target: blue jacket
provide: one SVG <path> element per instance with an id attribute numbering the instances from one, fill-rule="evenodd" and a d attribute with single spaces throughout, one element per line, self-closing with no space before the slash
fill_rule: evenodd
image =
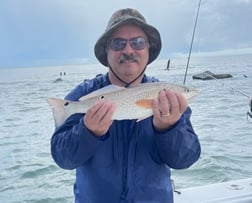
<path id="1" fill-rule="evenodd" d="M 51 153 L 56 163 L 61 167 L 65 169 L 76 169 L 76 181 L 74 187 L 75 203 L 117 203 L 121 202 L 136 203 L 173 203 L 173 191 L 170 179 L 170 168 L 179 169 L 184 169 L 189 167 L 200 157 L 200 146 L 198 138 L 193 129 L 190 120 L 191 111 L 189 107 L 179 121 L 171 129 L 161 132 L 155 130 L 152 124 L 152 116 L 138 123 L 136 120 L 130 120 L 114 121 L 108 132 L 100 138 L 96 137 L 87 129 L 83 123 L 83 114 L 76 114 L 67 119 L 65 123 L 56 129 L 51 140 Z M 95 90 L 110 84 L 107 74 L 85 81 L 79 85 L 71 92 L 66 97 L 66 99 L 73 100 L 77 100 L 82 96 Z M 144 76 L 142 83 L 149 82 L 154 82 L 158 79 Z"/>

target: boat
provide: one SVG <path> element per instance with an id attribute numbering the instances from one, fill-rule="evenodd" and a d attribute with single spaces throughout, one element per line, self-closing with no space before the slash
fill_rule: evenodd
<path id="1" fill-rule="evenodd" d="M 174 195 L 174 203 L 252 203 L 252 178 L 246 178 L 248 179 L 243 179 L 225 182 L 220 183 L 216 183 L 207 185 L 181 189 L 179 190 L 175 190 Z"/>
<path id="2" fill-rule="evenodd" d="M 195 79 L 205 80 L 220 79 L 230 78 L 234 77 L 230 74 L 215 74 L 209 71 L 204 71 L 204 72 L 197 74 L 193 75 L 192 78 Z"/>

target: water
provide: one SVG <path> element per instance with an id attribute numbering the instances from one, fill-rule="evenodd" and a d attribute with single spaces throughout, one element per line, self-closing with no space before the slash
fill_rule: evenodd
<path id="1" fill-rule="evenodd" d="M 105 73 L 107 69 L 97 64 L 90 65 L 25 68 L 0 69 L 0 141 L 0 200 L 5 203 L 24 202 L 30 203 L 73 202 L 73 186 L 75 175 L 74 171 L 60 169 L 53 161 L 50 154 L 50 139 L 54 129 L 54 124 L 50 108 L 46 101 L 46 97 L 64 97 L 72 88 L 85 79 L 94 77 L 97 73 Z M 249 109 L 248 103 L 249 99 L 239 94 L 231 91 L 233 87 L 252 95 L 252 55 L 192 58 L 187 78 L 186 85 L 196 87 L 201 93 L 189 103 L 193 111 L 192 120 L 195 130 L 199 136 L 202 148 L 202 154 L 198 162 L 189 169 L 172 171 L 172 177 L 177 188 L 182 188 L 244 178 L 252 177 L 252 124 L 247 121 L 246 113 Z M 170 71 L 165 70 L 167 61 L 158 61 L 150 65 L 147 70 L 147 75 L 152 75 L 171 82 L 182 84 L 185 70 L 186 58 L 182 59 L 172 59 Z M 207 70 L 217 73 L 231 73 L 234 77 L 229 79 L 204 81 L 198 80 L 192 80 L 192 75 Z M 53 82 L 60 77 L 64 80 L 60 82 Z"/>

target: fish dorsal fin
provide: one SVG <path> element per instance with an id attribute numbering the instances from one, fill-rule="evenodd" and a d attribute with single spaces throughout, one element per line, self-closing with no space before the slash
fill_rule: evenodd
<path id="1" fill-rule="evenodd" d="M 79 101 L 81 101 L 91 98 L 96 97 L 100 95 L 107 94 L 119 91 L 125 89 L 125 87 L 123 87 L 111 84 L 111 85 L 106 86 L 102 88 L 92 92 L 80 98 Z"/>
<path id="2" fill-rule="evenodd" d="M 143 99 L 136 101 L 136 105 L 145 109 L 149 109 L 153 107 L 152 106 L 153 99 Z"/>

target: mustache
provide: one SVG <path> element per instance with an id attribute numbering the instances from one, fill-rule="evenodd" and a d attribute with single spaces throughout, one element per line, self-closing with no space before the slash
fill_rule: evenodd
<path id="1" fill-rule="evenodd" d="M 124 53 L 119 57 L 118 61 L 120 64 L 126 61 L 128 61 L 139 62 L 140 60 L 141 59 L 137 56 L 133 54 L 126 54 Z"/>

